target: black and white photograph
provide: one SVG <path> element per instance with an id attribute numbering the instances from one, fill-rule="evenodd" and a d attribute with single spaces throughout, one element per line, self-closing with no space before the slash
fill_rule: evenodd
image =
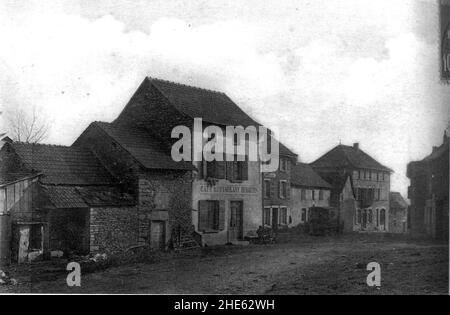
<path id="1" fill-rule="evenodd" d="M 450 99 L 450 0 L 96 0 L 0 0 L 0 295 L 143 295 L 171 299 L 161 307 L 174 312 L 246 311 L 251 312 L 279 310 L 281 296 L 316 295 L 449 295 L 449 175 Z"/>

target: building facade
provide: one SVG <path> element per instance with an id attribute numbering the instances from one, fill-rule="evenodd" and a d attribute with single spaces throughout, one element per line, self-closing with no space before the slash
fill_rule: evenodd
<path id="1" fill-rule="evenodd" d="M 410 180 L 410 185 L 408 188 L 408 197 L 411 202 L 408 224 L 410 232 L 416 235 L 428 235 L 434 238 L 448 240 L 449 230 L 449 136 L 444 132 L 443 143 L 438 147 L 433 147 L 432 153 L 420 161 L 414 161 L 409 163 L 407 169 L 407 175 Z"/>
<path id="2" fill-rule="evenodd" d="M 291 194 L 292 198 L 292 206 L 289 221 L 289 226 L 291 227 L 306 223 L 309 221 L 310 215 L 310 209 L 314 207 L 319 207 L 329 209 L 330 207 L 331 189 L 331 185 L 325 181 L 314 171 L 310 165 L 298 162 L 293 165 L 291 179 L 292 190 Z"/>
<path id="3" fill-rule="evenodd" d="M 268 227 L 276 230 L 280 228 L 286 228 L 292 224 L 292 210 L 293 202 L 291 177 L 292 171 L 297 159 L 297 155 L 287 148 L 283 144 L 279 143 L 279 151 L 280 155 L 279 160 L 279 168 L 274 172 L 263 173 L 262 184 L 263 211 L 262 216 L 262 222 L 264 227 Z"/>
<path id="4" fill-rule="evenodd" d="M 207 162 L 201 154 L 199 159 L 197 155 L 191 154 L 192 165 L 196 168 L 192 178 L 191 202 L 189 208 L 192 212 L 190 216 L 193 227 L 202 245 L 209 245 L 241 242 L 246 236 L 253 235 L 262 223 L 262 181 L 259 161 L 249 161 L 247 149 L 244 157 L 233 156 L 233 161 L 217 161 Z M 203 148 L 204 141 L 209 140 L 203 134 L 207 127 L 213 125 L 225 130 L 227 126 L 257 127 L 261 126 L 239 108 L 230 98 L 223 93 L 175 83 L 151 78 L 146 78 L 117 119 L 112 124 L 126 128 L 135 127 L 144 129 L 159 141 L 161 150 L 165 152 L 170 160 L 171 147 L 176 141 L 172 136 L 172 130 L 178 126 L 187 127 L 191 135 L 193 144 L 196 140 L 195 119 L 202 119 L 200 140 Z"/>
<path id="5" fill-rule="evenodd" d="M 389 223 L 390 224 L 389 231 L 392 233 L 406 233 L 408 224 L 407 225 L 408 211 L 408 204 L 399 192 L 390 192 L 390 209 L 389 216 L 390 214 Z"/>
<path id="6" fill-rule="evenodd" d="M 360 145 L 356 143 L 352 146 L 339 145 L 321 157 L 311 164 L 315 171 L 323 178 L 335 187 L 332 191 L 331 199 L 335 203 L 341 203 L 346 207 L 340 210 L 340 215 L 344 223 L 344 231 L 389 232 L 389 206 L 390 176 L 391 170 L 378 162 L 358 147 Z M 356 202 L 356 207 L 351 197 L 352 193 Z M 342 194 L 344 189 L 352 191 Z M 340 198 L 344 198 L 344 200 L 335 200 Z"/>

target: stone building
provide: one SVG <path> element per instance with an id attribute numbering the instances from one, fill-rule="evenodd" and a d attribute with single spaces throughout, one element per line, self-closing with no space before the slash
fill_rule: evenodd
<path id="1" fill-rule="evenodd" d="M 433 147 L 432 153 L 420 161 L 414 161 L 409 163 L 407 169 L 407 175 L 410 180 L 410 185 L 408 189 L 408 197 L 411 202 L 409 217 L 408 221 L 409 225 L 409 229 L 412 234 L 418 235 L 423 234 L 428 235 L 434 238 L 448 240 L 449 222 L 449 136 L 444 132 L 443 143 L 438 147 Z"/>
<path id="2" fill-rule="evenodd" d="M 117 182 L 90 152 L 80 148 L 11 142 L 4 145 L 0 152 L 0 178 L 7 181 L 0 203 L 3 202 L 3 212 L 10 216 L 12 234 L 11 238 L 12 260 L 21 262 L 33 259 L 36 254 L 49 257 L 51 251 L 58 251 L 84 254 L 94 251 L 112 251 L 118 248 L 124 248 L 138 243 L 135 235 L 137 213 L 134 200 L 128 195 L 122 192 Z M 114 225 L 109 223 L 115 221 Z"/>
<path id="3" fill-rule="evenodd" d="M 193 166 L 186 162 L 174 162 L 169 154 L 162 149 L 163 145 L 157 140 L 145 129 L 130 125 L 126 126 L 101 122 L 94 122 L 83 132 L 73 145 L 74 148 L 82 148 L 93 153 L 100 162 L 114 177 L 118 182 L 121 190 L 133 196 L 137 203 L 135 232 L 137 237 L 135 244 L 140 245 L 150 244 L 152 248 L 163 249 L 167 247 L 171 238 L 176 233 L 189 234 L 192 229 L 191 214 L 192 174 Z"/>
<path id="4" fill-rule="evenodd" d="M 360 144 L 356 143 L 352 146 L 338 145 L 311 164 L 314 170 L 325 180 L 333 186 L 331 193 L 331 205 L 340 204 L 339 211 L 340 220 L 344 225 L 344 231 L 372 231 L 389 232 L 389 208 L 390 174 L 392 171 L 378 162 L 358 147 Z M 356 200 L 356 204 L 352 200 Z"/>
<path id="5" fill-rule="evenodd" d="M 293 204 L 293 199 L 291 187 L 291 174 L 297 160 L 297 155 L 294 153 L 281 143 L 279 143 L 279 168 L 274 172 L 263 173 L 263 226 L 277 230 L 278 228 L 287 227 L 292 223 L 291 212 Z"/>
<path id="6" fill-rule="evenodd" d="M 292 187 L 291 191 L 292 201 L 292 206 L 289 217 L 289 226 L 296 226 L 305 223 L 309 221 L 310 208 L 315 207 L 330 208 L 331 185 L 321 178 L 312 168 L 309 164 L 298 162 L 292 166 L 291 183 Z"/>
<path id="7" fill-rule="evenodd" d="M 198 237 L 198 241 L 203 245 L 234 243 L 242 241 L 247 235 L 254 234 L 262 222 L 262 180 L 259 161 L 249 161 L 247 156 L 241 161 L 235 155 L 233 161 L 218 161 L 208 162 L 204 160 L 191 162 L 191 166 L 195 167 L 196 171 L 192 178 L 190 194 L 190 204 L 185 206 L 185 211 L 190 211 L 190 221 Z M 225 130 L 226 126 L 260 126 L 234 103 L 228 96 L 223 93 L 147 77 L 142 83 L 122 112 L 112 125 L 123 130 L 130 128 L 144 130 L 149 134 L 159 143 L 158 149 L 166 154 L 165 160 L 171 160 L 171 147 L 177 140 L 172 138 L 172 130 L 178 126 L 185 126 L 191 131 L 193 143 L 195 139 L 194 120 L 201 117 L 203 125 L 201 135 L 206 126 L 215 125 Z M 152 154 L 153 149 L 144 145 L 140 154 Z M 202 143 L 205 139 L 200 135 Z"/>
<path id="8" fill-rule="evenodd" d="M 408 204 L 407 203 L 399 192 L 390 192 L 390 198 L 389 225 L 390 223 L 389 231 L 392 233 L 406 233 L 407 231 Z"/>

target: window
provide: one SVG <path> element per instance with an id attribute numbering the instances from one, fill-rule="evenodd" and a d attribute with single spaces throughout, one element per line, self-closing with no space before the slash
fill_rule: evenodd
<path id="1" fill-rule="evenodd" d="M 284 181 L 279 181 L 279 197 L 283 199 L 285 199 L 287 196 L 287 181 L 283 180 Z"/>
<path id="2" fill-rule="evenodd" d="M 359 172 L 358 171 L 354 171 L 353 174 L 354 179 L 359 179 Z"/>
<path id="3" fill-rule="evenodd" d="M 271 198 L 271 183 L 270 179 L 265 179 L 264 182 L 264 194 L 265 198 Z"/>
<path id="4" fill-rule="evenodd" d="M 319 190 L 319 200 L 324 200 L 324 191 L 323 190 Z"/>
<path id="5" fill-rule="evenodd" d="M 306 190 L 305 189 L 301 189 L 301 200 L 306 200 Z"/>
<path id="6" fill-rule="evenodd" d="M 369 180 L 373 179 L 372 178 L 372 172 L 370 171 L 368 171 Z"/>
<path id="7" fill-rule="evenodd" d="M 385 209 L 381 209 L 380 212 L 380 225 L 385 226 L 386 215 L 386 211 Z M 384 228 L 385 230 L 385 227 Z"/>
<path id="8" fill-rule="evenodd" d="M 206 162 L 206 178 L 211 178 L 224 179 L 225 177 L 225 162 L 223 161 L 215 161 L 215 160 L 210 162 Z"/>
<path id="9" fill-rule="evenodd" d="M 287 170 L 287 165 L 288 161 L 286 159 L 282 158 L 280 160 L 280 171 L 286 172 Z"/>
<path id="10" fill-rule="evenodd" d="M 246 173 L 246 161 L 235 161 L 233 167 L 234 172 L 233 177 L 234 180 L 246 180 L 248 177 L 248 173 L 246 177 L 245 171 Z"/>
<path id="11" fill-rule="evenodd" d="M 312 200 L 316 200 L 315 195 L 315 190 L 312 190 Z"/>
<path id="12" fill-rule="evenodd" d="M 376 209 L 375 216 L 376 216 L 375 220 L 376 218 L 376 226 L 379 226 L 379 209 Z"/>
<path id="13" fill-rule="evenodd" d="M 362 220 L 362 212 L 359 208 L 357 211 L 357 223 L 360 224 L 361 224 Z"/>
<path id="14" fill-rule="evenodd" d="M 224 229 L 225 222 L 224 218 L 225 212 L 225 201 L 213 200 L 200 200 L 199 203 L 199 210 L 198 229 L 201 231 L 218 231 Z"/>
<path id="15" fill-rule="evenodd" d="M 271 225 L 270 215 L 271 211 L 271 208 L 270 207 L 266 207 L 264 208 L 263 219 L 264 225 L 269 226 Z"/>
<path id="16" fill-rule="evenodd" d="M 283 225 L 287 225 L 287 207 L 280 207 L 280 224 Z"/>
<path id="17" fill-rule="evenodd" d="M 368 223 L 372 223 L 373 221 L 373 216 L 372 209 L 369 209 L 368 212 Z"/>
<path id="18" fill-rule="evenodd" d="M 364 171 L 363 170 L 359 170 L 359 179 L 364 179 Z"/>
<path id="19" fill-rule="evenodd" d="M 307 218 L 307 209 L 305 208 L 304 207 L 301 211 L 301 222 L 306 222 Z"/>

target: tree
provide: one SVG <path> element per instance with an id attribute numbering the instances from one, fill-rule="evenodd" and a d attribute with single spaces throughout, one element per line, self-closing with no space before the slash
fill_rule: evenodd
<path id="1" fill-rule="evenodd" d="M 36 107 L 33 107 L 30 111 L 26 111 L 22 109 L 16 109 L 6 114 L 6 119 L 8 127 L 8 135 L 15 141 L 29 143 L 39 143 L 43 141 L 47 138 L 49 131 L 49 124 L 44 116 L 38 111 Z"/>

